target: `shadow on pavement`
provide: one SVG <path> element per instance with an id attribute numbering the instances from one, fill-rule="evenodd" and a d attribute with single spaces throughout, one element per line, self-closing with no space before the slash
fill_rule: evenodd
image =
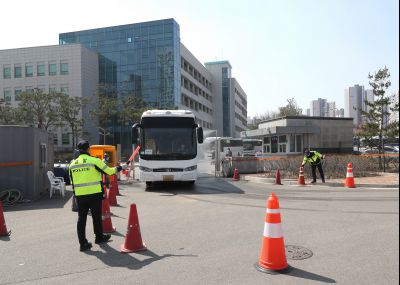
<path id="1" fill-rule="evenodd" d="M 10 241 L 11 240 L 9 236 L 0 236 L 0 241 Z"/>
<path id="2" fill-rule="evenodd" d="M 300 278 L 317 281 L 325 283 L 335 283 L 337 282 L 333 279 L 320 275 L 312 273 L 307 271 L 292 267 L 289 273 L 287 273 L 287 275 Z"/>
<path id="3" fill-rule="evenodd" d="M 197 195 L 202 194 L 244 194 L 245 192 L 231 183 L 226 180 L 220 179 L 214 178 L 206 178 L 208 179 L 201 178 L 196 181 L 194 185 L 187 182 L 158 182 L 152 183 L 152 186 L 146 187 L 146 191 L 153 192 L 157 192 L 165 194 L 165 196 L 170 196 L 182 194 L 188 195 L 193 194 Z M 197 187 L 197 185 L 201 185 L 201 187 Z"/>
<path id="4" fill-rule="evenodd" d="M 153 252 L 149 250 L 144 251 L 135 253 L 150 257 L 142 261 L 130 255 L 131 254 L 121 253 L 108 245 L 109 244 L 101 244 L 100 247 L 105 251 L 86 251 L 85 253 L 96 257 L 100 260 L 106 265 L 112 267 L 125 267 L 133 270 L 137 270 L 152 263 L 163 259 L 169 257 L 198 257 L 195 255 L 182 255 L 168 254 L 158 255 Z"/>
<path id="5" fill-rule="evenodd" d="M 65 192 L 65 196 L 63 197 L 57 193 L 52 196 L 52 198 L 49 197 L 48 193 L 44 194 L 37 200 L 27 202 L 17 203 L 13 205 L 8 205 L 4 207 L 5 212 L 10 211 L 23 211 L 30 210 L 47 209 L 64 208 L 69 201 L 73 195 L 72 190 L 67 189 Z"/>

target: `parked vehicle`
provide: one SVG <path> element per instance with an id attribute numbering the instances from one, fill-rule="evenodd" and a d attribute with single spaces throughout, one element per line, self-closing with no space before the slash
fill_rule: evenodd
<path id="1" fill-rule="evenodd" d="M 69 174 L 69 164 L 63 163 L 58 163 L 54 164 L 54 173 L 55 177 L 62 177 L 67 186 L 71 184 Z"/>

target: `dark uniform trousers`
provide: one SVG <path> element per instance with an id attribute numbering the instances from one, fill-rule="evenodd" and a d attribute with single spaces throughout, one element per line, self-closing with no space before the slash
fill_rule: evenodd
<path id="1" fill-rule="evenodd" d="M 312 170 L 313 181 L 316 181 L 317 180 L 316 173 L 316 169 L 318 166 L 318 170 L 320 174 L 322 181 L 325 181 L 324 174 L 322 167 L 322 164 L 320 163 L 316 164 L 312 164 L 311 166 Z"/>
<path id="2" fill-rule="evenodd" d="M 103 232 L 102 223 L 102 205 L 103 193 L 96 193 L 96 194 L 77 196 L 78 211 L 78 215 L 77 230 L 79 242 L 81 245 L 86 243 L 87 241 L 85 233 L 88 212 L 90 208 L 92 217 L 94 232 L 97 238 L 98 237 L 102 236 Z"/>

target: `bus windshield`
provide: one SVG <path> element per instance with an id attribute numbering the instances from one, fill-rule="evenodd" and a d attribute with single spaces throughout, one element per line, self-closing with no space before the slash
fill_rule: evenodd
<path id="1" fill-rule="evenodd" d="M 177 125 L 175 120 L 170 120 L 167 118 L 152 118 L 151 123 L 147 125 L 144 121 L 142 132 L 142 138 L 143 144 L 139 155 L 144 159 L 149 160 L 183 160 L 192 159 L 197 156 L 196 130 L 193 126 L 194 124 L 193 119 L 189 122 L 180 122 Z M 157 124 L 154 124 L 154 119 L 161 120 L 163 121 Z"/>

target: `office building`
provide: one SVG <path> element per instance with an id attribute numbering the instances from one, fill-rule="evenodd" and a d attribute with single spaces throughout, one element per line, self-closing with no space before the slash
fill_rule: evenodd
<path id="1" fill-rule="evenodd" d="M 64 45 L 63 47 L 58 45 L 0 50 L 0 91 L 3 99 L 11 105 L 16 106 L 20 100 L 18 95 L 24 92 L 29 92 L 36 88 L 40 89 L 45 93 L 51 93 L 58 92 L 78 97 L 91 98 L 95 92 L 98 84 L 98 54 L 80 44 Z M 70 150 L 72 146 L 72 136 L 69 127 L 53 127 L 49 130 L 54 134 L 54 149 L 57 151 Z M 93 122 L 89 117 L 89 106 L 83 109 L 83 116 L 85 120 L 83 131 L 88 139 L 94 141 L 98 141 L 98 133 Z"/>
<path id="2" fill-rule="evenodd" d="M 162 109 L 188 109 L 194 112 L 197 123 L 205 129 L 216 130 L 219 136 L 239 137 L 240 132 L 247 129 L 247 96 L 236 79 L 231 76 L 232 67 L 228 61 L 210 62 L 204 65 L 180 42 L 180 28 L 174 19 L 161 20 L 59 34 L 59 45 L 0 51 L 1 69 L 0 89 L 5 100 L 17 105 L 19 92 L 38 88 L 50 93 L 56 91 L 75 96 L 86 97 L 96 100 L 96 93 L 100 85 L 105 86 L 121 100 L 129 96 L 135 96 L 143 99 L 149 108 Z M 112 119 L 106 129 L 113 135 L 106 137 L 106 144 L 121 144 L 123 154 L 129 154 L 131 150 L 131 122 L 122 122 Z M 91 144 L 103 143 L 103 137 L 99 138 L 98 125 L 91 119 L 88 108 L 94 103 L 82 111 L 85 122 L 84 130 Z M 71 136 L 68 128 L 62 128 L 53 139 L 58 146 L 55 150 L 71 147 Z"/>
<path id="3" fill-rule="evenodd" d="M 232 71 L 232 67 L 228 61 L 217 61 L 215 62 L 206 62 L 205 66 L 212 75 L 213 77 L 214 111 L 215 126 L 220 136 L 229 137 L 240 137 L 240 132 L 247 130 L 247 96 L 236 79 L 232 77 L 231 73 Z"/>
<path id="4" fill-rule="evenodd" d="M 192 110 L 196 115 L 197 122 L 205 128 L 216 129 L 218 133 L 228 136 L 239 136 L 239 130 L 246 130 L 247 106 L 247 97 L 235 78 L 230 77 L 231 65 L 227 62 L 202 65 L 180 41 L 180 28 L 174 19 L 161 20 L 74 32 L 62 33 L 58 36 L 60 45 L 67 45 L 73 43 L 81 43 L 99 54 L 99 83 L 111 86 L 117 92 L 119 97 L 129 96 L 137 96 L 142 98 L 150 108 L 186 108 Z M 130 147 L 130 126 L 116 122 L 109 126 L 114 136 L 106 139 L 108 143 L 115 144 L 121 143 L 124 148 L 129 151 Z"/>

